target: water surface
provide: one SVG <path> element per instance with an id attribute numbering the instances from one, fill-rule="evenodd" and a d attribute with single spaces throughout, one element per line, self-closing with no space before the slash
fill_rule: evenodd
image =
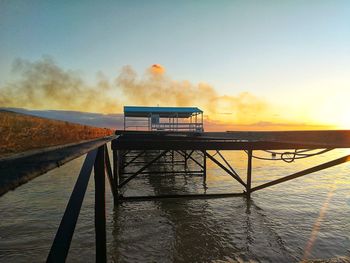
<path id="1" fill-rule="evenodd" d="M 137 202 L 125 202 L 114 208 L 108 184 L 106 185 L 107 231 L 107 244 L 109 262 L 229 262 L 242 261 L 265 262 L 297 262 L 305 258 L 329 258 L 350 256 L 350 189 L 349 164 L 344 164 L 253 193 L 251 203 L 241 197 L 217 199 L 188 200 L 184 199 Z M 0 224 L 0 261 L 5 262 L 41 262 L 45 260 L 72 190 L 84 158 L 81 157 L 26 184 L 0 198 L 1 219 Z M 239 192 L 243 190 L 232 178 L 214 164 L 208 161 L 206 187 L 203 187 L 203 178 L 199 176 L 181 175 L 141 175 L 127 186 L 124 195 L 148 195 L 170 193 L 186 194 L 195 193 L 216 193 Z M 67 262 L 94 262 L 94 184 L 92 175 L 79 218 Z M 346 150 L 338 150 L 327 154 L 297 161 L 289 165 L 284 162 L 253 160 L 253 185 L 257 185 L 334 158 L 340 157 L 350 152 Z M 242 152 L 223 152 L 225 156 L 245 180 L 246 171 L 246 154 Z M 169 169 L 178 170 L 184 168 L 180 165 Z M 195 169 L 194 162 L 188 165 Z"/>

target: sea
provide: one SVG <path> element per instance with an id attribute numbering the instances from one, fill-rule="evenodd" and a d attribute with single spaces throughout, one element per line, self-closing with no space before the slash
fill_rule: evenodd
<path id="1" fill-rule="evenodd" d="M 114 207 L 109 184 L 106 179 L 107 251 L 108 262 L 298 262 L 310 259 L 328 259 L 349 260 L 350 254 L 350 163 L 346 163 L 254 192 L 249 200 L 243 197 L 218 198 L 214 199 L 190 199 L 184 198 L 131 202 L 123 202 Z M 85 157 L 82 156 L 29 182 L 6 194 L 0 198 L 0 262 L 44 262 L 46 258 Z M 149 168 L 150 175 L 141 174 L 124 187 L 123 196 L 137 196 L 161 194 L 200 194 L 241 192 L 245 190 L 232 177 L 210 160 L 207 160 L 207 174 L 205 182 L 203 176 L 184 173 L 151 174 L 153 170 L 182 171 L 184 167 L 183 163 L 165 164 Z M 320 155 L 294 161 L 290 163 L 273 159 L 270 153 L 254 151 L 254 156 L 267 158 L 272 160 L 253 159 L 252 183 L 253 187 L 319 164 L 350 154 L 350 149 L 339 149 Z M 67 262 L 95 262 L 94 201 L 94 182 L 92 174 L 72 241 Z M 221 151 L 224 157 L 241 177 L 245 181 L 247 170 L 247 154 L 243 151 Z M 196 163 L 190 160 L 188 164 L 188 170 L 198 170 Z M 139 162 L 129 169 L 138 169 L 143 165 Z M 216 152 L 208 152 L 216 157 L 220 159 Z M 179 161 L 181 157 L 176 155 L 174 159 Z"/>

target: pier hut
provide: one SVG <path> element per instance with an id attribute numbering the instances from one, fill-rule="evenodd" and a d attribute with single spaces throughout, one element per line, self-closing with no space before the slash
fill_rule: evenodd
<path id="1" fill-rule="evenodd" d="M 192 150 L 177 151 L 173 150 L 163 151 L 159 149 L 130 149 L 119 151 L 117 148 L 113 151 L 115 164 L 114 169 L 116 184 L 116 195 L 119 200 L 123 199 L 122 190 L 131 180 L 142 174 L 146 174 L 150 176 L 157 174 L 169 175 L 182 174 L 198 176 L 203 176 L 205 185 L 206 166 L 204 153 L 200 151 Z M 124 106 L 124 129 L 118 137 L 128 134 L 143 132 L 145 136 L 163 133 L 176 135 L 180 133 L 184 136 L 191 134 L 198 134 L 204 132 L 203 117 L 203 111 L 196 107 L 152 107 Z M 167 167 L 167 170 L 151 169 L 148 168 L 160 166 Z M 196 168 L 191 168 L 187 165 L 189 161 L 195 162 Z M 131 168 L 136 165 L 140 168 L 135 171 Z"/>
<path id="2" fill-rule="evenodd" d="M 135 130 L 158 131 L 188 131 L 203 132 L 203 111 L 196 107 L 156 107 L 124 106 L 124 130 Z"/>

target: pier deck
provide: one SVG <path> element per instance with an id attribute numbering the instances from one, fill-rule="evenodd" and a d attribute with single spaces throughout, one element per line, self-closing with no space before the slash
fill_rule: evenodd
<path id="1" fill-rule="evenodd" d="M 143 197 L 124 197 L 120 192 L 124 186 L 139 175 L 147 172 L 150 166 L 157 167 L 159 161 L 169 160 L 170 165 L 174 165 L 174 156 L 183 161 L 184 173 L 191 173 L 186 165 L 188 160 L 194 161 L 203 177 L 203 185 L 206 186 L 206 163 L 208 159 L 214 163 L 243 186 L 243 193 L 228 193 L 227 196 L 244 195 L 249 199 L 252 192 L 285 182 L 296 178 L 350 161 L 350 155 L 318 165 L 258 186 L 252 187 L 253 158 L 259 158 L 254 155 L 254 151 L 264 150 L 284 161 L 291 164 L 295 159 L 305 158 L 324 153 L 337 148 L 350 148 L 350 130 L 321 130 L 319 131 L 261 131 L 204 132 L 158 131 L 118 131 L 116 139 L 112 141 L 112 147 L 114 159 L 114 175 L 117 193 L 115 195 L 121 200 L 144 200 L 156 198 L 155 196 Z M 245 182 L 220 151 L 239 150 L 247 152 L 247 172 Z M 146 160 L 139 170 L 131 172 L 125 171 L 125 167 L 136 163 L 141 157 Z M 309 151 L 320 149 L 317 153 Z M 158 198 L 170 198 L 167 195 Z M 153 168 L 151 174 L 157 173 Z M 159 173 L 167 174 L 166 170 Z M 212 195 L 206 195 L 209 199 Z M 281 152 L 273 152 L 279 150 Z"/>
<path id="2" fill-rule="evenodd" d="M 159 131 L 155 132 L 121 131 L 117 131 L 118 138 L 112 142 L 112 148 L 116 150 L 209 150 L 270 150 L 303 149 L 341 148 L 350 148 L 350 130 L 320 130 L 318 131 L 252 131 L 212 132 L 165 132 Z"/>

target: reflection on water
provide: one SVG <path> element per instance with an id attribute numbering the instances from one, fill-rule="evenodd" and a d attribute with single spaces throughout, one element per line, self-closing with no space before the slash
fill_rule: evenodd
<path id="1" fill-rule="evenodd" d="M 226 262 L 234 261 L 271 262 L 295 262 L 305 258 L 328 258 L 350 255 L 350 191 L 349 164 L 344 164 L 339 166 L 260 191 L 253 193 L 251 203 L 241 197 L 199 200 L 164 200 L 141 202 L 126 202 L 113 209 L 111 195 L 107 185 L 107 216 L 108 252 L 110 261 L 121 262 Z M 84 158 L 80 158 L 35 180 L 0 198 L 1 221 L 0 226 L 0 261 L 13 262 L 31 262 L 44 261 L 48 252 Z M 128 185 L 125 195 L 148 195 L 170 193 L 204 193 L 203 182 L 201 176 L 169 175 L 141 175 Z M 90 180 L 89 188 L 86 194 L 68 258 L 68 262 L 94 262 L 94 230 L 93 213 L 94 203 L 93 180 Z M 311 166 L 346 154 L 343 149 L 335 152 L 296 162 L 292 164 L 254 160 L 253 186 L 263 183 Z M 242 192 L 241 186 L 208 160 L 207 193 L 232 192 Z M 224 152 L 225 156 L 241 176 L 245 179 L 246 167 L 246 153 L 234 152 Z M 196 164 L 190 163 L 193 168 Z"/>
<path id="2" fill-rule="evenodd" d="M 115 238 L 113 247 L 114 251 L 113 255 L 116 261 L 145 261 L 170 262 L 175 261 L 190 262 L 194 261 L 205 262 L 218 260 L 241 259 L 245 261 L 251 260 L 258 261 L 284 261 L 288 262 L 295 261 L 294 255 L 286 248 L 285 243 L 274 229 L 262 210 L 253 203 L 248 205 L 245 199 L 240 198 L 234 202 L 230 199 L 194 200 L 187 201 L 181 200 L 162 202 L 148 202 L 140 208 L 131 203 L 123 204 L 114 218 L 114 233 Z"/>

